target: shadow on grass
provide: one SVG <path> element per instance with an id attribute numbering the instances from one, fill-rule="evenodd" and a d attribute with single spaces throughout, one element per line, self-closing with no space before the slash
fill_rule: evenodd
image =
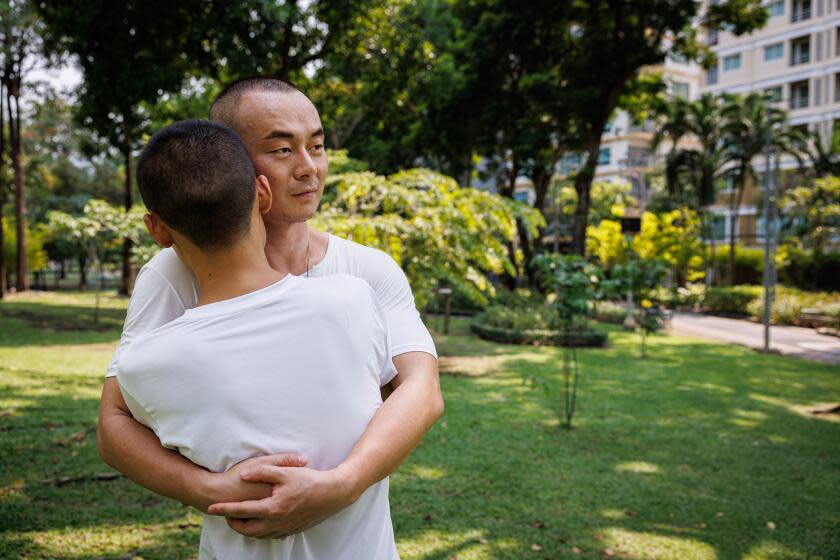
<path id="1" fill-rule="evenodd" d="M 543 349 L 515 352 L 502 372 L 489 378 L 442 380 L 448 411 L 400 473 L 393 477 L 392 504 L 398 538 L 411 543 L 437 539 L 448 543 L 419 558 L 447 558 L 469 547 L 485 548 L 493 558 L 520 558 L 540 550 L 536 557 L 579 557 L 570 551 L 575 545 L 594 558 L 606 547 L 626 556 L 649 558 L 741 558 L 763 546 L 771 547 L 767 557 L 840 558 L 840 511 L 836 490 L 840 485 L 840 425 L 795 414 L 791 405 L 839 396 L 840 378 L 835 370 L 789 358 L 757 355 L 745 349 L 656 337 L 647 360 L 638 359 L 638 347 L 622 338 L 614 348 L 579 352 L 583 375 L 574 430 L 561 430 L 557 420 L 559 394 L 547 395 L 520 382 L 533 374 L 558 387 L 561 350 Z M 437 478 L 421 476 L 434 467 L 442 472 Z"/>

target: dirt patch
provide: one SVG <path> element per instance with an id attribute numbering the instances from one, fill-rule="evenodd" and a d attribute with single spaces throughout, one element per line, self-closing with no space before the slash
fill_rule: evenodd
<path id="1" fill-rule="evenodd" d="M 840 423 L 840 403 L 833 402 L 835 403 L 821 403 L 805 406 L 801 406 L 793 407 L 795 411 L 804 416 Z"/>
<path id="2" fill-rule="evenodd" d="M 441 356 L 438 361 L 440 374 L 458 377 L 477 377 L 491 374 L 496 372 L 500 366 L 498 357 L 473 356 Z"/>

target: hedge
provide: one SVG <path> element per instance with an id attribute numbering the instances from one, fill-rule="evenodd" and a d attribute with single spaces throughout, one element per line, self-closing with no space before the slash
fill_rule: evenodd
<path id="1" fill-rule="evenodd" d="M 786 262 L 777 269 L 778 279 L 780 283 L 806 290 L 831 291 L 840 291 L 840 252 L 816 253 L 785 244 L 780 250 L 787 254 Z M 747 247 L 736 245 L 734 279 L 733 284 L 760 284 L 763 280 L 764 249 L 760 247 Z M 729 245 L 717 245 L 715 253 L 717 260 L 716 278 L 727 280 Z"/>
<path id="2" fill-rule="evenodd" d="M 608 338 L 607 333 L 594 331 L 577 332 L 566 334 L 559 331 L 547 330 L 517 330 L 491 326 L 475 321 L 470 324 L 471 331 L 481 338 L 496 342 L 512 344 L 588 347 L 605 347 Z"/>

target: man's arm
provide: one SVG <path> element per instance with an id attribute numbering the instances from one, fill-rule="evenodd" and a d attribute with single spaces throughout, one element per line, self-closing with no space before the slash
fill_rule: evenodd
<path id="1" fill-rule="evenodd" d="M 97 444 L 100 455 L 107 464 L 126 475 L 129 479 L 154 492 L 205 511 L 209 505 L 221 500 L 258 499 L 270 495 L 271 487 L 265 484 L 248 483 L 240 479 L 237 467 L 223 474 L 212 473 L 188 460 L 176 451 L 163 447 L 154 432 L 135 420 L 124 400 L 116 377 L 108 377 L 105 381 L 101 398 L 97 434 Z M 273 464 L 284 463 L 288 466 L 303 466 L 307 462 L 293 455 L 279 455 L 253 460 L 251 464 L 258 465 L 260 460 L 271 460 Z"/>
<path id="2" fill-rule="evenodd" d="M 437 362 L 433 355 L 423 352 L 410 352 L 394 357 L 394 363 L 399 373 L 391 382 L 394 390 L 374 415 L 365 431 L 344 462 L 331 471 L 321 472 L 306 468 L 286 468 L 268 462 L 241 470 L 242 479 L 275 484 L 271 497 L 257 501 L 215 504 L 209 508 L 209 513 L 228 517 L 228 524 L 243 535 L 261 538 L 275 537 L 296 533 L 314 525 L 353 503 L 369 487 L 392 473 L 412 451 L 431 427 L 443 415 L 444 403 L 440 389 Z"/>

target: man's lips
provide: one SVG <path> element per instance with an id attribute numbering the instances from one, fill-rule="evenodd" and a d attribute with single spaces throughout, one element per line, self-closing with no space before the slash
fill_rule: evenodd
<path id="1" fill-rule="evenodd" d="M 302 191 L 298 193 L 293 193 L 293 196 L 304 196 L 317 193 L 319 189 L 316 189 L 318 188 L 314 189 Z"/>

